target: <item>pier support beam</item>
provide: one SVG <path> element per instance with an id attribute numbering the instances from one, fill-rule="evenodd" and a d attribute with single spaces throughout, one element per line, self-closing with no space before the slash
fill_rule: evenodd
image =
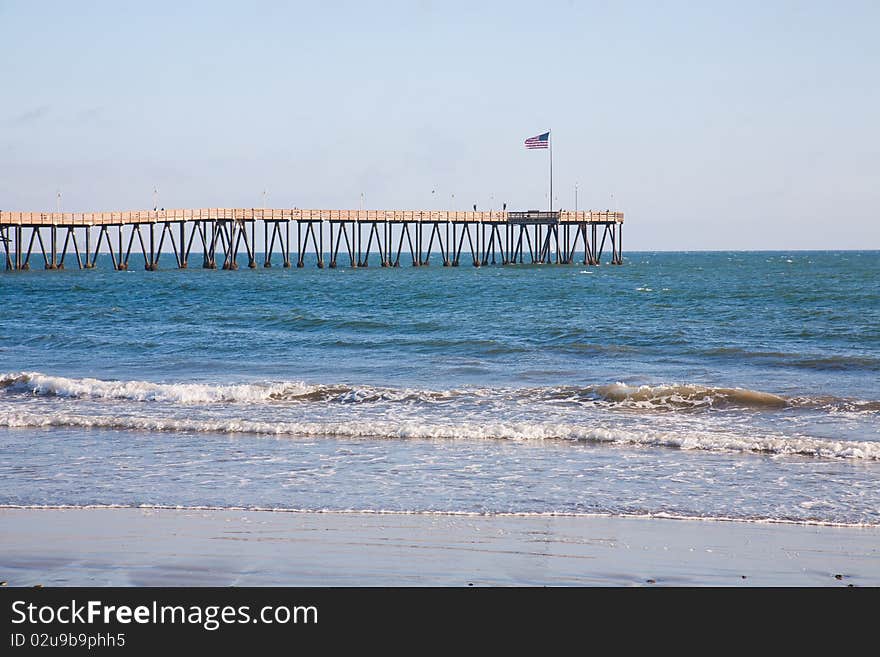
<path id="1" fill-rule="evenodd" d="M 246 231 L 243 224 L 242 230 L 245 240 L 245 244 L 248 251 L 248 266 L 251 270 L 256 268 L 255 245 L 255 232 L 256 220 L 252 220 L 250 223 L 251 227 L 251 234 L 250 245 L 247 241 Z"/>
<path id="2" fill-rule="evenodd" d="M 9 229 L 7 228 L 0 227 L 0 241 L 3 245 L 5 257 L 5 268 L 8 272 L 14 269 L 14 264 L 12 260 L 10 247 L 11 239 L 9 236 Z"/>
<path id="3" fill-rule="evenodd" d="M 91 226 L 86 226 L 85 233 L 85 256 L 86 254 L 84 269 L 93 269 L 95 266 L 94 262 L 90 261 L 90 257 L 89 256 L 90 252 L 91 234 Z"/>
<path id="4" fill-rule="evenodd" d="M 272 233 L 271 242 L 269 236 L 269 221 L 264 221 L 264 259 L 263 268 L 271 268 L 271 262 L 272 250 L 274 246 L 275 234 L 278 230 L 278 226 L 277 222 L 274 224 Z"/>
<path id="5" fill-rule="evenodd" d="M 187 222 L 179 222 L 179 235 L 180 251 L 178 259 L 178 267 L 181 269 L 186 269 L 188 265 L 189 248 L 184 245 L 186 245 L 185 224 Z"/>
<path id="6" fill-rule="evenodd" d="M 622 250 L 622 233 L 623 223 L 616 224 L 617 236 L 616 242 L 617 244 L 617 260 L 616 265 L 623 265 Z"/>
<path id="7" fill-rule="evenodd" d="M 21 271 L 24 265 L 24 226 L 16 226 L 15 251 L 15 259 L 16 265 L 15 267 L 17 271 Z"/>

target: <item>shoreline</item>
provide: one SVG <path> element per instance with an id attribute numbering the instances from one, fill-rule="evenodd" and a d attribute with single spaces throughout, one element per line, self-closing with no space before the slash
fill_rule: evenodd
<path id="1" fill-rule="evenodd" d="M 0 504 L 0 513 L 7 510 L 18 511 L 82 511 L 115 510 L 193 512 L 242 512 L 315 515 L 414 516 L 464 518 L 528 518 L 615 519 L 681 521 L 716 523 L 737 523 L 763 525 L 790 525 L 808 527 L 819 527 L 880 530 L 880 524 L 874 523 L 839 522 L 813 519 L 767 518 L 757 518 L 726 516 L 692 516 L 667 513 L 655 513 L 567 512 L 563 511 L 531 512 L 504 512 L 374 509 L 336 509 L 328 508 L 316 509 L 279 507 L 149 504 L 128 505 L 124 504 L 22 504 Z"/>
<path id="2" fill-rule="evenodd" d="M 0 506 L 0 579 L 12 586 L 385 586 L 744 586 L 880 586 L 880 527 L 835 526 L 784 522 L 593 516 L 379 512 L 146 508 L 13 508 Z"/>

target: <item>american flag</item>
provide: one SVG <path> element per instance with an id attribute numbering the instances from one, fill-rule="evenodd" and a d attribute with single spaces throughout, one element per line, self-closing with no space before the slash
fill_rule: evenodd
<path id="1" fill-rule="evenodd" d="M 544 149 L 548 148 L 550 131 L 542 134 L 526 139 L 524 144 L 527 149 Z"/>

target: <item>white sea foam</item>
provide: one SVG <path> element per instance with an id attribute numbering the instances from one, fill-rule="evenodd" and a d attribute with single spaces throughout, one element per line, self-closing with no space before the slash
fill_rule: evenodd
<path id="1" fill-rule="evenodd" d="M 359 508 L 338 509 L 334 508 L 314 508 L 247 506 L 134 504 L 0 504 L 0 510 L 72 511 L 87 510 L 139 510 L 145 512 L 177 511 L 182 512 L 236 512 L 310 514 L 316 515 L 417 516 L 443 516 L 469 518 L 611 518 L 712 522 L 729 522 L 753 524 L 770 524 L 856 528 L 871 528 L 880 527 L 880 523 L 862 522 L 839 522 L 814 519 L 803 519 L 768 517 L 705 516 L 669 513 L 665 512 L 645 513 L 579 512 L 553 511 L 531 512 L 436 510 L 414 510 Z"/>
<path id="2" fill-rule="evenodd" d="M 34 372 L 23 372 L 0 375 L 0 387 L 16 392 L 28 392 L 35 395 L 101 399 L 124 399 L 136 401 L 157 401 L 181 403 L 250 402 L 260 402 L 284 396 L 307 395 L 319 387 L 298 382 L 288 382 L 273 384 L 251 384 L 223 385 L 188 383 L 156 383 L 144 381 L 111 381 L 92 378 L 73 378 L 46 375 Z"/>
<path id="3" fill-rule="evenodd" d="M 204 420 L 185 418 L 155 418 L 131 416 L 85 415 L 66 413 L 35 413 L 20 411 L 0 410 L 0 427 L 17 428 L 56 427 L 147 431 L 269 435 L 274 436 L 407 439 L 445 439 L 535 441 L 569 441 L 627 446 L 675 448 L 679 449 L 728 452 L 748 452 L 778 455 L 799 455 L 819 457 L 880 460 L 880 443 L 864 441 L 839 441 L 803 436 L 763 435 L 742 435 L 730 432 L 629 430 L 616 428 L 588 427 L 565 423 L 515 422 L 495 422 L 427 423 L 423 421 L 374 421 L 280 422 L 256 421 L 239 418 Z"/>

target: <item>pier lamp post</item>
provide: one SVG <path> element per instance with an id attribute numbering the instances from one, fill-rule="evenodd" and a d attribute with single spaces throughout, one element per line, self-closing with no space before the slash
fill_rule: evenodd
<path id="1" fill-rule="evenodd" d="M 574 209 L 576 213 L 578 209 L 578 184 L 576 181 L 574 188 Z"/>

